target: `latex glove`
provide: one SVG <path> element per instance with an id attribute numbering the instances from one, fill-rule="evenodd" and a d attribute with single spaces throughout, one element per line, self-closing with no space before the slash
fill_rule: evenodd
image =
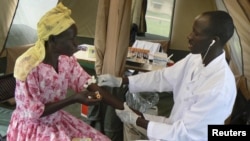
<path id="1" fill-rule="evenodd" d="M 98 86 L 103 86 L 116 87 L 120 87 L 122 83 L 122 78 L 120 77 L 116 77 L 112 75 L 108 74 L 106 74 L 98 76 Z"/>
<path id="2" fill-rule="evenodd" d="M 136 121 L 139 116 L 134 112 L 130 109 L 126 103 L 125 101 L 124 103 L 124 110 L 120 110 L 116 109 L 115 111 L 117 115 L 121 120 L 121 121 L 125 123 L 129 123 L 135 125 L 136 125 Z"/>

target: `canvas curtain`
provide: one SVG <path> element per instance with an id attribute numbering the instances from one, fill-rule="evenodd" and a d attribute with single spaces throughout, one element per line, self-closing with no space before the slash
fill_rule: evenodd
<path id="1" fill-rule="evenodd" d="M 232 0 L 234 1 L 222 0 L 224 1 L 217 0 L 217 5 L 219 10 L 227 10 L 232 17 L 233 18 L 236 29 L 235 34 L 229 42 L 230 54 L 231 58 L 230 65 L 236 77 L 237 83 L 238 88 L 239 88 L 245 97 L 246 99 L 250 99 L 250 95 L 249 91 L 250 85 L 250 63 L 249 59 L 250 55 L 250 50 L 249 46 L 250 42 L 249 38 L 250 32 L 250 23 L 249 19 L 250 15 L 250 1 L 248 0 Z"/>
<path id="2" fill-rule="evenodd" d="M 13 19 L 13 17 L 15 13 L 17 4 L 18 4 L 18 0 L 1 0 L 0 3 L 0 53 L 1 53 L 3 49 L 5 44 L 8 33 Z M 1 57 L 1 54 L 0 55 Z"/>
<path id="3" fill-rule="evenodd" d="M 147 0 L 132 0 L 131 15 L 131 23 L 135 23 L 138 27 L 138 31 L 136 32 L 141 33 L 145 33 L 147 30 L 146 23 L 146 19 L 145 15 L 146 17 L 147 5 Z"/>
<path id="4" fill-rule="evenodd" d="M 95 68 L 97 75 L 108 73 L 118 76 L 122 76 L 123 72 L 124 72 L 125 60 L 127 53 L 129 42 L 130 27 L 131 7 L 131 0 L 99 0 L 97 15 L 95 33 L 95 39 L 94 43 L 96 51 L 96 57 Z"/>

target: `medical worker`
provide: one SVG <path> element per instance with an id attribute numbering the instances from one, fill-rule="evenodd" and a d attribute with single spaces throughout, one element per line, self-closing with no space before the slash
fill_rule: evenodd
<path id="1" fill-rule="evenodd" d="M 130 92 L 134 93 L 139 92 L 165 92 L 172 91 L 174 102 L 173 108 L 169 117 L 163 117 L 144 114 L 135 114 L 124 102 L 125 110 L 116 110 L 116 113 L 123 122 L 134 126 L 134 128 L 125 138 L 129 141 L 140 138 L 140 134 L 142 134 L 140 127 L 145 130 L 145 133 L 148 139 L 153 140 L 180 141 L 208 141 L 208 125 L 219 124 L 224 124 L 224 122 L 230 115 L 232 111 L 236 96 L 236 87 L 235 78 L 226 60 L 224 48 L 227 42 L 232 36 L 234 32 L 234 26 L 232 18 L 227 12 L 221 11 L 209 11 L 201 14 L 196 17 L 193 24 L 192 31 L 188 36 L 188 48 L 190 49 L 191 53 L 181 60 L 177 62 L 172 66 L 159 70 L 146 73 L 142 73 L 126 78 L 115 77 L 108 74 L 101 75 L 98 79 L 98 85 L 103 86 L 119 87 L 123 84 L 128 84 Z"/>

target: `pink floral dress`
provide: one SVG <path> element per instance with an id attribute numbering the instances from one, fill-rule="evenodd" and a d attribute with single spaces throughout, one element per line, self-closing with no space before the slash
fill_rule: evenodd
<path id="1" fill-rule="evenodd" d="M 52 102 L 60 101 L 66 97 L 67 91 L 69 88 L 77 92 L 83 91 L 83 86 L 90 77 L 81 67 L 77 61 L 75 57 L 61 56 L 59 57 L 58 74 L 52 66 L 42 63 L 41 63 L 30 72 L 25 82 L 17 80 L 16 85 L 15 100 L 16 98 L 16 108 L 13 113 L 11 119 L 8 129 L 7 134 L 7 140 L 10 141 L 70 141 L 74 138 L 90 138 L 94 141 L 110 141 L 110 139 L 104 135 L 81 120 L 62 110 L 60 110 L 54 113 L 44 117 L 40 117 L 44 113 L 45 104 Z"/>

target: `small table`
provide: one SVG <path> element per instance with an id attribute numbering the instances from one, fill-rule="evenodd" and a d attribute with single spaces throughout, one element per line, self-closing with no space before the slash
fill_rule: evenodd
<path id="1" fill-rule="evenodd" d="M 88 55 L 87 51 L 80 50 L 75 53 L 74 54 L 75 57 L 79 60 L 84 61 L 89 63 L 93 63 L 94 64 L 96 60 L 95 58 L 88 57 Z"/>
<path id="2" fill-rule="evenodd" d="M 164 66 L 156 65 L 155 65 L 151 63 L 146 63 L 140 66 L 135 66 L 126 64 L 126 69 L 129 69 L 142 72 L 147 72 L 157 70 L 164 68 Z"/>
<path id="3" fill-rule="evenodd" d="M 151 63 L 146 63 L 140 66 L 135 66 L 126 64 L 125 68 L 128 69 L 134 70 L 136 71 L 147 72 L 156 70 L 164 68 L 164 66 L 159 65 L 155 65 Z M 96 60 L 96 58 L 92 58 L 88 57 L 88 55 L 87 51 L 80 50 L 78 51 L 73 55 L 79 60 L 82 61 L 89 63 L 93 63 L 94 64 Z"/>

